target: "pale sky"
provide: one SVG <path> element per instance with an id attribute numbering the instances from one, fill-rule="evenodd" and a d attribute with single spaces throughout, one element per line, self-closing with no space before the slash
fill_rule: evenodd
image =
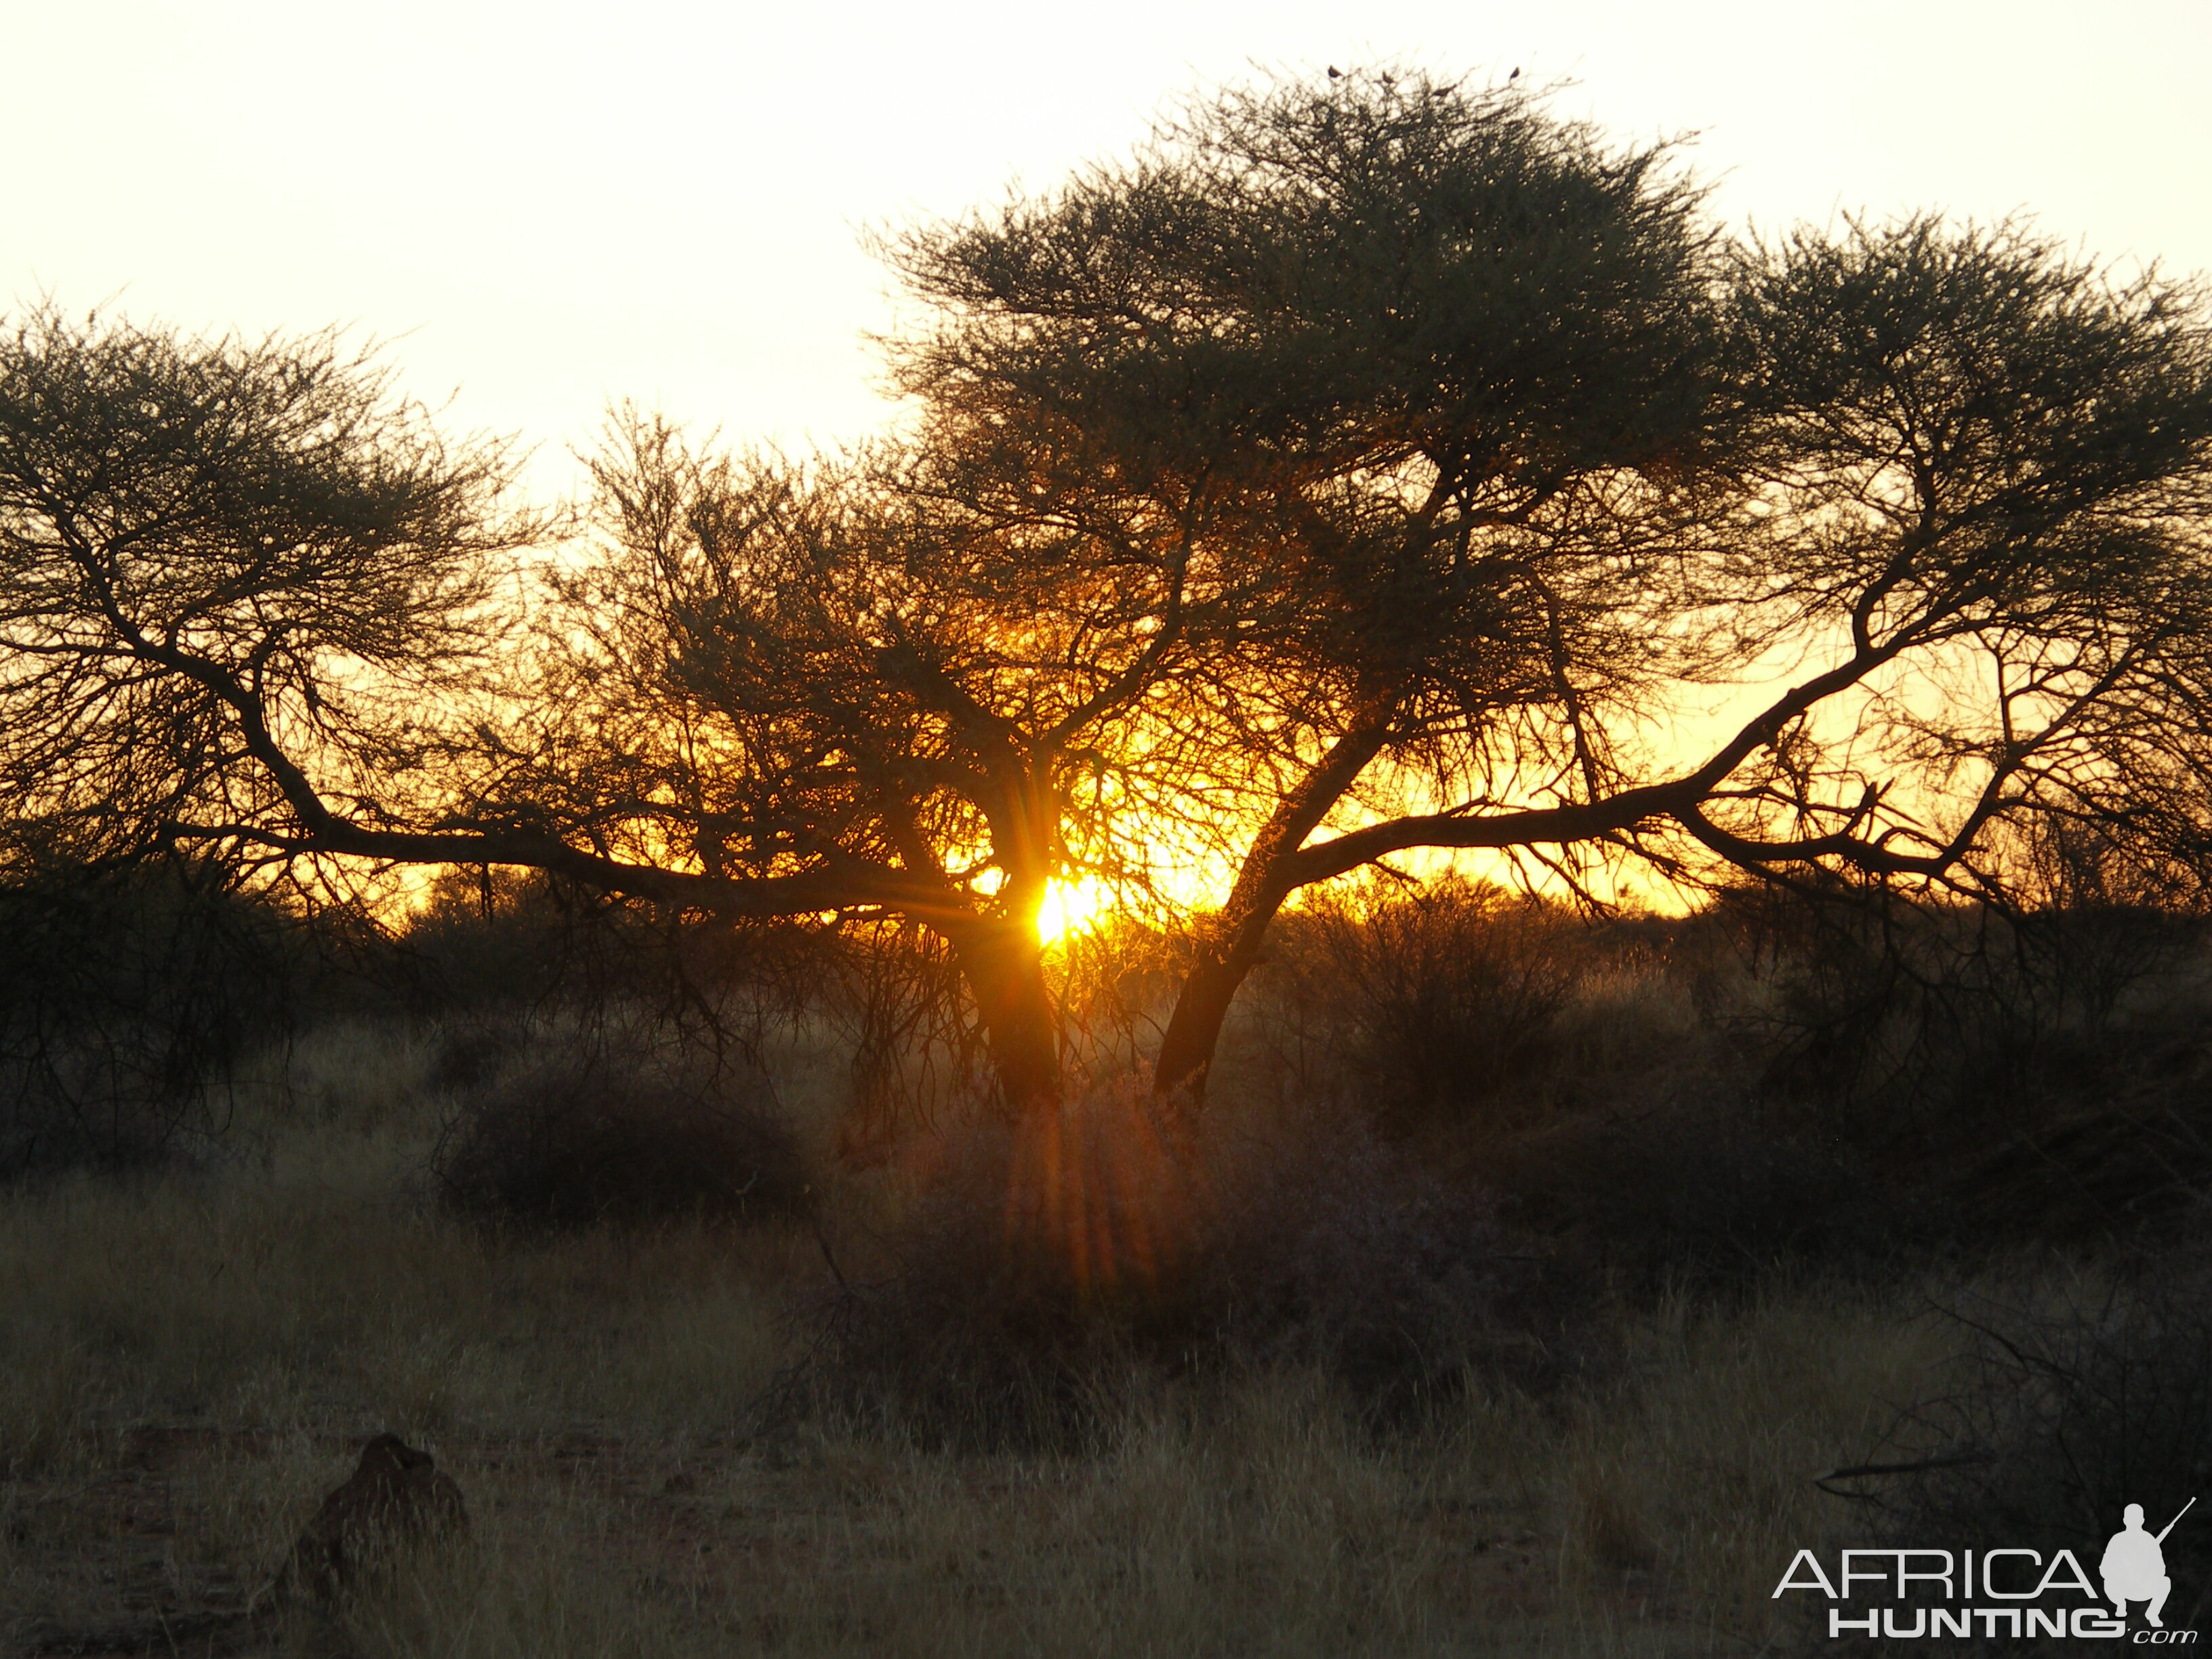
<path id="1" fill-rule="evenodd" d="M 0 0 L 9 89 L 0 112 L 0 301 L 109 307 L 198 331 L 307 330 L 337 322 L 386 341 L 410 392 L 449 405 L 452 424 L 516 433 L 538 450 L 532 482 L 549 494 L 571 486 L 570 445 L 589 441 L 610 398 L 629 398 L 736 438 L 835 443 L 885 419 L 864 335 L 890 316 L 884 276 L 856 244 L 862 227 L 962 209 L 1129 145 L 1167 98 L 1269 64 L 1316 70 L 1397 59 L 1440 73 L 1576 82 L 1553 106 L 1631 138 L 1697 132 L 1692 157 L 1729 222 L 1770 224 L 1936 204 L 1985 219 L 2027 209 L 2047 232 L 2105 258 L 2156 259 L 2172 274 L 2212 270 L 2212 3 L 1869 4 L 1337 3 L 1154 0 L 1086 9 L 989 3 L 710 5 L 30 4 Z"/>

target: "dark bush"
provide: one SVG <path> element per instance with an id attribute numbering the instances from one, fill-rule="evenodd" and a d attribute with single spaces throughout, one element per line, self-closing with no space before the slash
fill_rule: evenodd
<path id="1" fill-rule="evenodd" d="M 1559 907 L 1487 886 L 1449 878 L 1405 895 L 1353 894 L 1287 917 L 1267 988 L 1304 1042 L 1320 1035 L 1341 1074 L 1356 1080 L 1357 1103 L 1380 1122 L 1401 1127 L 1488 1103 L 1554 1059 L 1560 1019 L 1592 964 L 1581 922 Z"/>
<path id="2" fill-rule="evenodd" d="M 1260 1130 L 1219 1126 L 1192 1145 L 1166 1130 L 1141 1091 L 1104 1091 L 1068 1106 L 1056 1118 L 952 1133 L 902 1222 L 879 1240 L 880 1257 L 817 1308 L 810 1364 L 791 1383 L 817 1407 L 894 1419 L 907 1433 L 963 1444 L 1066 1443 L 1097 1431 L 1117 1395 L 1116 1379 L 1285 1364 L 1318 1369 L 1375 1410 L 1399 1410 L 1450 1383 L 1496 1340 L 1497 1248 L 1486 1204 L 1352 1123 L 1315 1118 Z"/>
<path id="3" fill-rule="evenodd" d="M 1222 1126 L 1210 1148 L 1215 1206 L 1204 1260 L 1192 1283 L 1193 1312 L 1225 1350 L 1239 1358 L 1317 1365 L 1369 1400 L 1393 1400 L 1438 1382 L 1486 1353 L 1498 1337 L 1491 1316 L 1501 1285 L 1501 1248 L 1488 1197 L 1355 1121 L 1312 1118 L 1271 1127 Z"/>
<path id="4" fill-rule="evenodd" d="M 2205 929 L 2199 917 L 2112 904 L 2011 915 L 1969 907 L 1933 910 L 1861 896 L 1816 903 L 1770 896 L 1734 899 L 1723 908 L 1772 989 L 1766 1006 L 1741 1020 L 1742 1030 L 1766 1052 L 1770 1090 L 1936 1136 L 2019 1119 L 2021 1106 L 2086 1081 L 2138 1046 L 2146 1018 L 2154 1023 L 2184 988 L 2184 971 L 2202 956 Z"/>
<path id="5" fill-rule="evenodd" d="M 2212 1048 L 2205 1042 L 2203 1020 L 2178 1010 L 2166 1030 L 2149 1022 L 2108 1042 L 2046 1043 L 2041 1051 L 2042 1073 L 2015 1097 L 2012 1120 L 1946 1160 L 1941 1173 L 1946 1196 L 1964 1228 L 1984 1238 L 2092 1244 L 2115 1240 L 2136 1247 L 2170 1243 L 2202 1217 L 2212 1182 Z"/>
<path id="6" fill-rule="evenodd" d="M 566 895 L 539 877 L 519 871 L 453 869 L 441 872 L 430 886 L 426 902 L 410 917 L 402 941 L 411 1001 L 446 1015 L 455 1010 L 526 1006 L 544 1002 L 574 977 L 580 938 L 597 914 L 586 904 L 563 904 Z"/>
<path id="7" fill-rule="evenodd" d="M 1869 1462 L 1926 1465 L 1902 1474 L 1831 1480 L 1829 1488 L 1856 1496 L 1882 1533 L 1917 1547 L 2070 1548 L 2094 1582 L 2102 1550 L 2130 1504 L 2140 1504 L 2154 1534 L 2195 1495 L 2200 1504 L 2166 1538 L 2162 1547 L 2173 1591 L 2162 1616 L 2169 1627 L 2190 1629 L 2212 1615 L 2212 1519 L 2203 1513 L 2212 1495 L 2212 1262 L 2172 1256 L 2137 1283 L 2089 1297 L 2078 1292 L 2054 1310 L 1979 1308 L 1949 1312 L 1977 1336 L 1975 1352 L 1941 1392 L 1910 1410 Z"/>
<path id="8" fill-rule="evenodd" d="M 465 1100 L 434 1156 L 433 1168 L 447 1204 L 465 1214 L 531 1224 L 570 1229 L 607 1221 L 637 1224 L 683 1218 L 747 1220 L 798 1212 L 806 1204 L 807 1185 L 795 1142 L 757 1100 L 727 1097 L 657 1076 L 641 1063 L 564 1059 L 511 1066 Z"/>
<path id="9" fill-rule="evenodd" d="M 1829 1134 L 1723 1097 L 1687 1099 L 1632 1109 L 1592 1110 L 1488 1149 L 1476 1165 L 1499 1194 L 1508 1218 L 1529 1234 L 1565 1241 L 1571 1255 L 1643 1293 L 1686 1282 L 1717 1287 L 1790 1264 L 1873 1265 L 1925 1238 L 1929 1223 L 1922 1204 L 1859 1152 Z"/>
<path id="10" fill-rule="evenodd" d="M 1760 1058 L 1759 1092 L 1798 1121 L 1812 1121 L 1942 1213 L 1950 1234 L 1962 1243 L 2144 1241 L 2187 1222 L 2212 1184 L 2212 1076 L 2201 981 L 2187 970 L 2202 957 L 2203 927 L 2197 918 L 2108 904 L 2010 918 L 1973 910 L 1882 913 L 1863 904 L 1767 915 L 1763 951 L 1772 994 L 1765 1007 L 1737 1021 L 1738 1033 Z"/>
<path id="11" fill-rule="evenodd" d="M 299 920 L 264 899 L 238 891 L 219 872 L 187 866 L 159 865 L 108 872 L 53 871 L 0 887 L 0 1178 L 84 1166 L 113 1169 L 158 1160 L 221 1126 L 235 1066 L 258 1046 L 277 1039 L 292 1027 L 304 978 Z"/>
<path id="12" fill-rule="evenodd" d="M 480 1020 L 447 1025 L 441 1032 L 424 1079 L 431 1088 L 447 1091 L 462 1091 L 484 1089 L 520 1053 L 526 1038 L 526 1028 L 516 1021 Z"/>

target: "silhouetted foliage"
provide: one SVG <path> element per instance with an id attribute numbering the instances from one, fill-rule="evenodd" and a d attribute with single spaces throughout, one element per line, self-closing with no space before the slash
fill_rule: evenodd
<path id="1" fill-rule="evenodd" d="M 499 513 L 507 462 L 495 447 L 449 445 L 369 358 L 342 356 L 332 337 L 202 341 L 95 316 L 78 325 L 50 307 L 33 312 L 0 339 L 0 869 L 31 858 L 74 865 L 128 858 L 182 839 L 201 854 L 314 851 L 342 816 L 376 827 L 404 823 L 459 696 L 497 625 L 491 556 L 534 533 L 534 522 Z"/>
<path id="2" fill-rule="evenodd" d="M 944 313 L 937 325 L 895 347 L 903 386 L 925 397 L 956 442 L 973 426 L 1091 454 L 1094 511 L 1203 521 L 1219 558 L 1265 574 L 1170 715 L 1212 734 L 1218 787 L 1237 817 L 1214 828 L 1241 868 L 1220 913 L 1199 930 L 1190 978 L 1162 1043 L 1162 1087 L 1200 1084 L 1224 1013 L 1284 897 L 1317 874 L 1297 863 L 1310 835 L 1343 811 L 1393 808 L 1426 792 L 1507 799 L 1528 780 L 1568 770 L 1593 787 L 1615 775 L 1608 723 L 1666 664 L 1668 636 L 1638 621 L 1669 604 L 1671 538 L 1729 441 L 1725 350 L 1697 194 L 1660 149 L 1615 150 L 1522 95 L 1405 75 L 1224 90 L 1167 118 L 1133 163 L 1091 169 L 1051 193 L 908 235 L 892 257 Z"/>
<path id="3" fill-rule="evenodd" d="M 1939 1463 L 1915 1474 L 1835 1484 L 1871 1503 L 1893 1537 L 1917 1547 L 1985 1547 L 1996 1538 L 2046 1552 L 2070 1548 L 2091 1575 L 2130 1504 L 2143 1505 L 2148 1531 L 2157 1532 L 2212 1483 L 2212 1304 L 2204 1261 L 2185 1255 L 2162 1261 L 2154 1277 L 2104 1292 L 2078 1290 L 2045 1309 L 1980 1305 L 1947 1311 L 1976 1333 L 1978 1350 L 1943 1390 L 1915 1405 L 1893 1430 L 1879 1461 Z M 2212 1529 L 2196 1525 L 2193 1511 L 2162 1544 L 2173 1593 L 2162 1614 L 2168 1626 L 2188 1630 L 2212 1608 Z"/>
<path id="4" fill-rule="evenodd" d="M 1237 873 L 1199 915 L 1155 1063 L 1162 1094 L 1196 1103 L 1231 1006 L 1290 895 L 1414 848 L 1492 849 L 1524 877 L 1580 887 L 1632 856 L 1694 888 L 1736 880 L 2025 912 L 2093 869 L 2105 909 L 2201 903 L 2212 816 L 2212 341 L 2197 292 L 2148 275 L 2124 281 L 2016 225 L 1954 226 L 1933 215 L 1727 246 L 1666 147 L 1619 147 L 1520 90 L 1369 72 L 1220 88 L 1170 115 L 1130 160 L 884 243 L 922 308 L 886 349 L 917 416 L 906 437 L 813 463 L 711 453 L 662 419 L 622 416 L 599 455 L 595 550 L 544 565 L 536 638 L 520 640 L 504 559 L 541 527 L 501 506 L 509 464 L 497 446 L 453 442 L 329 338 L 208 341 L 36 309 L 0 345 L 0 860 L 125 860 L 167 845 L 327 882 L 345 860 L 518 867 L 649 908 L 672 929 L 783 921 L 923 943 L 908 985 L 953 994 L 930 1024 L 987 1048 L 1004 1100 L 1042 1109 L 1061 1091 L 1062 1030 L 1034 923 L 1052 881 L 1091 874 L 1152 905 L 1168 842 L 1225 854 Z M 1667 739 L 1675 715 L 1740 682 L 1749 711 L 1697 757 Z M 2127 939 L 2068 933 L 2077 973 L 2125 958 Z"/>
<path id="5" fill-rule="evenodd" d="M 1541 900 L 1448 879 L 1401 894 L 1370 890 L 1309 907 L 1283 928 L 1270 989 L 1327 1030 L 1355 1091 L 1356 1103 L 1380 1121 L 1403 1128 L 1433 1116 L 1479 1109 L 1521 1091 L 1553 1066 L 1563 1014 L 1600 957 L 1596 937 L 1579 918 Z"/>
<path id="6" fill-rule="evenodd" d="M 0 1177 L 86 1164 L 115 1168 L 155 1158 L 222 1124 L 234 1069 L 254 1048 L 283 1036 L 310 986 L 314 955 L 298 937 L 298 919 L 232 888 L 208 867 L 163 863 L 95 874 L 46 871 L 28 883 L 0 886 Z"/>
<path id="7" fill-rule="evenodd" d="M 513 1043 L 470 1054 L 468 1066 L 447 1065 L 448 1076 L 471 1072 L 487 1079 L 466 1092 L 432 1164 L 447 1203 L 463 1214 L 525 1225 L 574 1228 L 609 1222 L 635 1224 L 687 1218 L 741 1222 L 802 1212 L 807 1206 L 807 1183 L 795 1145 L 761 1093 L 726 1081 L 714 1088 L 659 1074 L 654 1067 L 617 1054 L 581 1052 L 558 1042 Z"/>
<path id="8" fill-rule="evenodd" d="M 1376 1412 L 1403 1411 L 1458 1386 L 1463 1367 L 1504 1346 L 1493 1310 L 1506 1272 L 1483 1197 L 1325 1110 L 1216 1129 L 1197 1145 L 1175 1143 L 1171 1121 L 1126 1084 L 1013 1125 L 989 1121 L 940 1135 L 927 1184 L 894 1231 L 867 1241 L 806 1322 L 807 1355 L 767 1406 L 772 1414 L 810 1408 L 887 1422 L 924 1440 L 975 1446 L 1079 1444 L 1103 1429 L 1133 1379 L 1201 1376 L 1261 1364 L 1316 1370 Z"/>

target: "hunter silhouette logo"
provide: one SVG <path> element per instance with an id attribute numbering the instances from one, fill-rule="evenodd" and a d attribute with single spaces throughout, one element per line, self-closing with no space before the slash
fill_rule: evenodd
<path id="1" fill-rule="evenodd" d="M 2130 1504 L 2124 1511 L 2124 1530 L 2112 1535 L 2102 1558 L 2100 1571 L 2106 1595 L 2119 1618 L 2125 1620 L 2128 1602 L 2144 1600 L 2149 1603 L 2145 1616 L 2151 1628 L 2164 1628 L 2160 1613 L 2172 1586 L 2165 1571 L 2161 1546 L 2166 1537 L 2197 1500 L 2193 1495 L 2170 1522 L 2154 1536 L 2143 1530 L 2144 1511 L 2140 1504 Z"/>
<path id="2" fill-rule="evenodd" d="M 1915 1639 L 1927 1638 L 2128 1639 L 2130 1645 L 2191 1645 L 2198 1640 L 2196 1630 L 2166 1630 L 2161 1615 L 2172 1588 L 2162 1553 L 2163 1541 L 2197 1501 L 2193 1495 L 2158 1533 L 2148 1532 L 2142 1504 L 2125 1505 L 2122 1529 L 2110 1537 L 2099 1564 L 2102 1596 L 2073 1550 L 2061 1547 L 2046 1557 L 2039 1549 L 2015 1547 L 1978 1548 L 1907 1547 L 1850 1548 L 1841 1550 L 1832 1577 L 1813 1549 L 1799 1549 L 1772 1595 L 1810 1592 L 1827 1599 L 1828 1636 Z M 2144 1603 L 2144 1626 L 2129 1633 L 2130 1604 Z"/>

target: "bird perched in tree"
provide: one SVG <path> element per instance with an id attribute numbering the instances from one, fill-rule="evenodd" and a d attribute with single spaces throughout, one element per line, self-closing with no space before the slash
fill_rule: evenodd
<path id="1" fill-rule="evenodd" d="M 1329 64 L 1327 70 L 1328 77 L 1332 81 L 1339 80 L 1343 78 L 1343 73 L 1334 64 Z"/>
<path id="2" fill-rule="evenodd" d="M 1518 78 L 1522 72 L 1520 66 L 1516 66 L 1511 71 L 1508 77 L 1509 84 Z"/>

